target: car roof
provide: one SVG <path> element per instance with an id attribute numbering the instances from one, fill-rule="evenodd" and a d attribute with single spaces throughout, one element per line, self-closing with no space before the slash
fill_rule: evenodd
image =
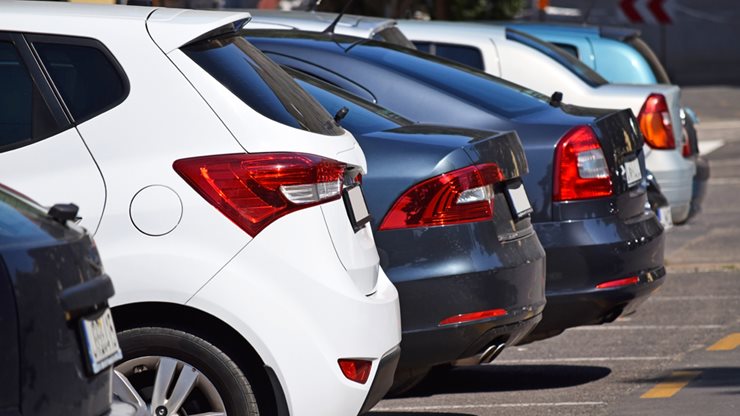
<path id="1" fill-rule="evenodd" d="M 135 26 L 136 22 L 141 22 L 141 29 L 146 28 L 165 54 L 206 33 L 233 22 L 250 18 L 249 13 L 241 12 L 207 11 L 135 6 L 86 4 L 58 2 L 16 1 L 0 1 L 0 29 L 7 31 L 12 31 L 80 36 L 93 36 L 102 32 L 120 35 Z"/>
<path id="2" fill-rule="evenodd" d="M 399 27 L 402 31 L 416 28 L 429 30 L 432 27 L 436 34 L 441 34 L 452 39 L 470 36 L 484 36 L 495 40 L 504 39 L 506 38 L 505 26 L 473 22 L 443 21 L 401 20 L 397 20 Z"/>
<path id="3" fill-rule="evenodd" d="M 313 32 L 320 32 L 326 29 L 338 15 L 337 13 L 297 11 L 287 11 L 256 9 L 248 10 L 252 16 L 252 23 L 273 24 Z M 397 25 L 394 19 L 344 14 L 337 25 L 335 33 L 368 38 L 383 29 Z"/>
<path id="4" fill-rule="evenodd" d="M 521 22 L 496 22 L 496 24 L 503 24 L 507 26 L 517 28 L 531 32 L 546 32 L 554 34 L 572 35 L 576 35 L 596 38 L 601 37 L 623 41 L 632 37 L 640 36 L 640 30 L 633 28 L 610 26 L 579 25 L 575 24 L 559 23 Z"/>

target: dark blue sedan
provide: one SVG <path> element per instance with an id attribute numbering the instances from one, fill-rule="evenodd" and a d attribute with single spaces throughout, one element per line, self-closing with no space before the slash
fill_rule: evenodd
<path id="1" fill-rule="evenodd" d="M 530 222 L 531 208 L 520 178 L 529 168 L 520 142 L 515 132 L 501 133 L 415 123 L 307 75 L 289 70 L 300 84 L 332 114 L 337 114 L 342 126 L 354 134 L 366 155 L 369 174 L 362 179 L 382 266 L 399 291 L 403 332 L 400 362 L 392 392 L 399 392 L 422 378 L 430 367 L 463 359 L 471 363 L 488 362 L 501 352 L 505 345 L 515 344 L 538 324 L 545 304 L 545 254 Z"/>

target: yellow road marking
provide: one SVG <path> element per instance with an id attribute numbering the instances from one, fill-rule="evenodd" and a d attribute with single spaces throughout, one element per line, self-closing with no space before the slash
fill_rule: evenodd
<path id="1" fill-rule="evenodd" d="M 740 346 L 740 333 L 733 333 L 723 338 L 708 348 L 707 347 L 707 351 L 726 351 L 733 350 Z"/>
<path id="2" fill-rule="evenodd" d="M 646 399 L 665 398 L 669 398 L 675 395 L 693 379 L 702 373 L 699 371 L 674 371 L 667 380 L 657 385 L 642 395 L 641 398 Z"/>

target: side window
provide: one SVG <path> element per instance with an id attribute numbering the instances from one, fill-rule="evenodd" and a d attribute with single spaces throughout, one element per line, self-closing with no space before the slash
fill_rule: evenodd
<path id="1" fill-rule="evenodd" d="M 579 56 L 578 49 L 574 45 L 562 43 L 552 43 L 556 46 L 560 48 L 566 52 L 576 57 L 577 59 Z"/>
<path id="2" fill-rule="evenodd" d="M 482 54 L 478 48 L 461 45 L 426 42 L 414 42 L 414 44 L 419 51 L 438 56 L 455 62 L 460 63 L 479 70 L 485 70 L 484 66 Z"/>
<path id="3" fill-rule="evenodd" d="M 128 84 L 116 64 L 114 64 L 104 48 L 99 42 L 89 39 L 74 40 L 70 38 L 61 39 L 57 42 L 51 37 L 43 37 L 36 40 L 31 36 L 32 44 L 72 116 L 77 123 L 85 121 L 114 107 L 124 100 L 128 92 Z"/>
<path id="4" fill-rule="evenodd" d="M 59 131 L 48 107 L 33 82 L 26 67 L 14 45 L 7 41 L 0 41 L 0 152 L 12 149 L 51 136 Z"/>
<path id="5" fill-rule="evenodd" d="M 482 54 L 478 48 L 459 45 L 447 44 L 435 44 L 436 55 L 450 60 L 455 61 L 480 70 L 484 69 Z"/>

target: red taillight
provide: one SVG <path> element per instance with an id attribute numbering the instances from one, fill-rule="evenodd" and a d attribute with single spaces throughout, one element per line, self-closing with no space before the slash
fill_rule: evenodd
<path id="1" fill-rule="evenodd" d="M 438 324 L 441 326 L 458 324 L 498 317 L 507 315 L 507 311 L 504 309 L 492 309 L 494 310 L 489 310 L 470 313 L 456 315 L 443 320 Z"/>
<path id="2" fill-rule="evenodd" d="M 610 281 L 602 283 L 596 286 L 597 289 L 606 289 L 627 286 L 639 283 L 639 277 L 634 276 L 631 277 Z"/>
<path id="3" fill-rule="evenodd" d="M 497 165 L 492 163 L 488 163 L 466 167 L 431 178 L 411 187 L 398 199 L 383 220 L 379 228 L 385 230 L 419 227 L 448 225 L 488 220 L 493 218 L 493 201 L 494 195 L 493 184 L 501 181 L 503 177 Z"/>
<path id="4" fill-rule="evenodd" d="M 692 156 L 692 150 L 691 146 L 689 142 L 688 133 L 687 133 L 684 128 L 684 140 L 682 148 L 682 153 L 683 157 L 687 158 L 691 156 Z"/>
<path id="5" fill-rule="evenodd" d="M 652 148 L 659 149 L 676 149 L 675 138 L 673 132 L 672 121 L 665 97 L 661 94 L 651 94 L 646 100 L 642 108 L 638 117 L 639 124 L 646 141 Z"/>
<path id="6" fill-rule="evenodd" d="M 265 153 L 261 154 L 233 154 L 198 157 L 176 160 L 173 165 L 174 170 L 205 199 L 227 217 L 251 236 L 255 236 L 270 223 L 291 212 L 341 197 L 342 181 L 346 165 L 342 163 L 315 155 L 295 153 Z"/>
<path id="7" fill-rule="evenodd" d="M 578 126 L 569 131 L 559 142 L 556 149 L 554 168 L 553 201 L 562 201 L 595 198 L 613 195 L 613 187 L 611 177 L 603 151 L 593 130 L 587 126 Z"/>
<path id="8" fill-rule="evenodd" d="M 342 372 L 347 379 L 361 384 L 365 384 L 369 378 L 372 367 L 372 361 L 356 359 L 339 359 L 338 362 Z"/>

